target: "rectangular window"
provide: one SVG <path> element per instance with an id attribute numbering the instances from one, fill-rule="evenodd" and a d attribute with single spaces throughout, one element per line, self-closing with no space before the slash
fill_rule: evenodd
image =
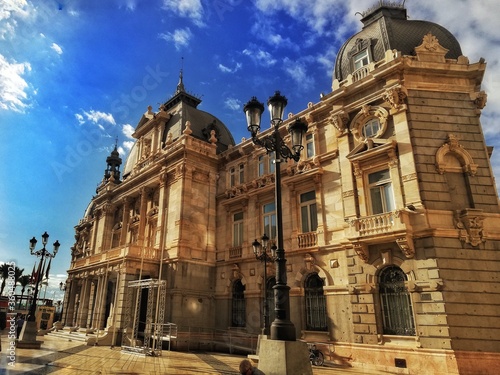
<path id="1" fill-rule="evenodd" d="M 276 221 L 275 202 L 274 202 L 263 205 L 263 217 L 264 229 L 263 234 L 266 234 L 273 241 L 276 237 Z"/>
<path id="2" fill-rule="evenodd" d="M 368 179 L 372 213 L 370 213 L 374 215 L 393 211 L 395 208 L 393 192 L 392 185 L 390 177 L 390 173 L 388 169 L 369 174 Z"/>
<path id="3" fill-rule="evenodd" d="M 242 246 L 243 240 L 243 212 L 238 212 L 233 215 L 233 247 L 237 247 Z"/>
<path id="4" fill-rule="evenodd" d="M 273 152 L 269 154 L 269 173 L 274 173 L 275 171 L 275 161 L 276 157 L 275 156 L 275 152 Z"/>
<path id="5" fill-rule="evenodd" d="M 240 164 L 239 167 L 239 184 L 243 184 L 244 182 L 244 164 Z"/>
<path id="6" fill-rule="evenodd" d="M 368 64 L 369 63 L 368 50 L 366 50 L 366 49 L 362 51 L 353 56 L 354 65 L 354 69 L 356 70 Z"/>
<path id="7" fill-rule="evenodd" d="M 234 187 L 235 185 L 235 168 L 233 167 L 231 167 L 229 173 L 230 187 Z"/>
<path id="8" fill-rule="evenodd" d="M 264 175 L 265 173 L 265 155 L 260 155 L 258 158 L 258 176 L 260 177 Z"/>
<path id="9" fill-rule="evenodd" d="M 311 192 L 304 193 L 300 195 L 300 203 L 301 217 L 302 233 L 304 233 L 316 231 L 317 227 L 317 208 L 316 204 L 315 191 L 309 191 Z"/>
<path id="10" fill-rule="evenodd" d="M 312 134 L 307 134 L 306 137 L 306 154 L 307 158 L 311 158 L 315 155 L 314 144 L 314 139 Z"/>

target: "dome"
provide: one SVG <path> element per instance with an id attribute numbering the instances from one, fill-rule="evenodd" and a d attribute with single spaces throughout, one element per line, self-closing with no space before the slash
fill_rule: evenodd
<path id="1" fill-rule="evenodd" d="M 334 79 L 341 81 L 357 69 L 354 63 L 355 56 L 363 50 L 367 50 L 369 62 L 383 60 L 386 50 L 398 50 L 404 55 L 415 55 L 414 48 L 422 44 L 423 38 L 429 32 L 437 38 L 441 46 L 449 50 L 445 58 L 456 59 L 462 55 L 461 48 L 455 37 L 445 28 L 437 24 L 428 21 L 414 20 L 408 20 L 406 10 L 403 6 L 382 4 L 364 13 L 361 21 L 363 25 L 362 30 L 347 40 L 340 49 L 336 59 L 334 71 Z"/>
<path id="2" fill-rule="evenodd" d="M 181 135 L 188 121 L 192 132 L 191 136 L 205 141 L 210 142 L 211 132 L 215 130 L 215 136 L 217 139 L 217 153 L 225 151 L 230 145 L 234 147 L 235 143 L 232 135 L 223 122 L 213 115 L 205 111 L 200 110 L 192 106 L 184 105 L 180 108 L 172 112 L 172 116 L 166 124 L 162 136 L 163 145 L 167 140 L 168 134 L 171 133 L 173 141 Z"/>
<path id="3" fill-rule="evenodd" d="M 200 99 L 186 92 L 183 83 L 182 70 L 176 92 L 172 97 L 160 107 L 160 113 L 154 115 L 151 111 L 150 119 L 160 114 L 160 117 L 167 119 L 161 131 L 161 142 L 162 148 L 169 140 L 174 141 L 182 136 L 188 122 L 191 130 L 191 136 L 204 141 L 211 143 L 210 139 L 213 131 L 216 138 L 217 154 L 227 150 L 229 146 L 234 146 L 235 142 L 233 137 L 226 125 L 215 116 L 205 111 L 198 109 L 197 106 L 201 103 Z M 132 170 L 139 156 L 139 148 L 136 141 L 132 147 L 126 161 L 123 171 L 123 176 L 126 177 Z M 141 127 L 146 126 L 149 119 L 143 116 L 136 129 L 136 133 Z"/>

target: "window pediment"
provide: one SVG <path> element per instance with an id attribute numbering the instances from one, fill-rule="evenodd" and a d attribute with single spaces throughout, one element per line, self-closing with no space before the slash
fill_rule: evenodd
<path id="1" fill-rule="evenodd" d="M 469 152 L 460 144 L 458 139 L 454 134 L 449 134 L 447 140 L 439 149 L 436 154 L 436 168 L 439 174 L 443 174 L 446 172 L 450 172 L 461 173 L 459 172 L 467 173 L 472 176 L 476 174 L 478 165 L 474 163 L 473 159 Z"/>
<path id="2" fill-rule="evenodd" d="M 397 143 L 395 140 L 373 139 L 369 138 L 355 147 L 346 157 L 352 162 L 357 161 L 363 161 L 378 156 L 383 155 L 387 155 L 387 157 L 392 159 L 395 155 L 395 152 L 397 147 Z"/>

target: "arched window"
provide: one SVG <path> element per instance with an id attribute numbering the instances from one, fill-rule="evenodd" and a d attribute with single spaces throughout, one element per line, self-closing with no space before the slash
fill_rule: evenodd
<path id="1" fill-rule="evenodd" d="M 232 301 L 232 327 L 245 327 L 246 323 L 245 301 L 244 296 L 244 292 L 245 288 L 240 279 L 233 282 Z"/>
<path id="2" fill-rule="evenodd" d="M 327 322 L 326 302 L 323 291 L 323 287 L 324 283 L 317 273 L 312 273 L 306 278 L 305 283 L 306 329 L 314 331 L 328 331 Z"/>
<path id="3" fill-rule="evenodd" d="M 413 312 L 410 295 L 405 284 L 407 279 L 405 274 L 398 266 L 389 266 L 382 270 L 379 277 L 379 290 L 381 303 L 383 322 L 383 333 L 390 335 L 415 336 L 415 325 L 413 316 Z"/>

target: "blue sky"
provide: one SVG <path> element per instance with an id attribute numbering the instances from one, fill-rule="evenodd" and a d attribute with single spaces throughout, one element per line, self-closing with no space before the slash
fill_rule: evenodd
<path id="1" fill-rule="evenodd" d="M 70 263 L 70 248 L 74 242 L 74 230 L 104 173 L 105 161 L 117 140 L 124 161 L 133 141 L 130 135 L 141 116 L 150 104 L 155 110 L 174 93 L 182 66 L 186 90 L 203 100 L 199 108 L 215 115 L 227 125 L 237 142 L 248 136 L 241 106 L 254 95 L 264 101 L 278 89 L 289 98 L 288 112 L 297 112 L 305 108 L 308 102 L 318 102 L 320 93 L 330 92 L 335 55 L 343 41 L 361 28 L 359 12 L 364 12 L 379 1 L 373 0 L 342 1 L 338 0 L 137 0 L 4 0 L 0 5 L 0 126 L 4 140 L 0 153 L 0 261 L 14 261 L 29 274 L 36 258 L 29 255 L 29 239 L 34 236 L 41 242 L 41 234 L 46 231 L 50 234 L 49 243 L 59 240 L 62 245 L 52 264 L 47 297 L 61 298 L 57 287 Z M 406 0 L 406 5 L 410 19 L 424 19 L 441 24 L 453 33 L 461 44 L 463 53 L 473 63 L 484 57 L 488 65 L 482 89 L 488 93 L 488 102 L 483 112 L 482 121 L 488 145 L 497 147 L 492 159 L 498 182 L 500 179 L 500 136 L 496 126 L 500 116 L 500 42 L 497 19 L 491 15 L 500 13 L 500 3 L 494 0 Z"/>

